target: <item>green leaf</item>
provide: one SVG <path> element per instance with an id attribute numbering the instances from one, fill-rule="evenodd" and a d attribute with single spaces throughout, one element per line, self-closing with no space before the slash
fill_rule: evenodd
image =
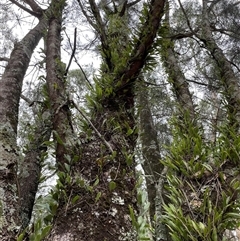
<path id="1" fill-rule="evenodd" d="M 212 241 L 218 241 L 217 234 L 217 230 L 215 226 L 213 228 L 212 237 Z"/>
<path id="2" fill-rule="evenodd" d="M 64 163 L 64 166 L 67 172 L 70 173 L 70 165 L 66 163 Z"/>
<path id="3" fill-rule="evenodd" d="M 239 219 L 240 219 L 240 213 L 236 213 L 238 212 L 234 213 L 233 212 L 231 213 L 226 213 L 228 214 L 224 215 L 224 218 Z"/>
<path id="4" fill-rule="evenodd" d="M 71 163 L 71 159 L 70 155 L 66 155 L 66 153 L 64 156 L 68 162 L 70 165 Z"/>
<path id="5" fill-rule="evenodd" d="M 114 181 L 110 181 L 109 184 L 109 190 L 112 191 L 116 188 L 116 183 Z"/>
<path id="6" fill-rule="evenodd" d="M 57 211 L 57 207 L 58 207 L 57 203 L 51 202 L 49 205 L 50 209 L 52 214 L 55 215 Z"/>
<path id="7" fill-rule="evenodd" d="M 50 221 L 51 223 L 53 216 L 54 215 L 50 214 L 46 216 L 46 218 L 45 216 L 43 220 L 45 224 L 49 224 Z"/>
<path id="8" fill-rule="evenodd" d="M 129 205 L 130 217 L 133 225 L 138 231 L 138 224 L 135 217 L 133 208 Z"/>
<path id="9" fill-rule="evenodd" d="M 44 228 L 42 231 L 41 235 L 41 239 L 45 238 L 51 229 L 52 227 L 52 225 L 49 225 L 45 227 Z"/>
<path id="10" fill-rule="evenodd" d="M 99 178 L 97 176 L 96 179 L 93 185 L 93 187 L 96 187 L 99 183 Z"/>
<path id="11" fill-rule="evenodd" d="M 22 233 L 18 236 L 17 241 L 22 241 L 25 235 L 25 233 Z"/>
<path id="12" fill-rule="evenodd" d="M 95 199 L 95 202 L 97 202 L 100 198 L 102 194 L 101 192 L 98 192 Z"/>
<path id="13" fill-rule="evenodd" d="M 53 131 L 53 133 L 56 139 L 58 144 L 63 145 L 64 145 L 64 143 L 57 132 L 55 131 Z"/>
<path id="14" fill-rule="evenodd" d="M 46 146 L 50 146 L 55 142 L 51 141 L 45 141 L 41 144 L 43 145 Z"/>
<path id="15" fill-rule="evenodd" d="M 130 128 L 129 128 L 126 134 L 128 135 L 126 136 L 129 136 L 133 134 L 134 130 Z"/>
<path id="16" fill-rule="evenodd" d="M 79 200 L 80 196 L 78 195 L 76 195 L 72 200 L 72 204 L 74 204 Z"/>

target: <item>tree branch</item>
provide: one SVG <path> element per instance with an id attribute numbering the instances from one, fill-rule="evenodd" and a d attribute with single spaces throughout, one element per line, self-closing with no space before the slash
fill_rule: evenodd
<path id="1" fill-rule="evenodd" d="M 141 1 L 142 0 L 137 0 L 135 1 L 134 1 L 130 3 L 127 4 L 127 8 L 129 8 L 135 5 Z"/>
<path id="2" fill-rule="evenodd" d="M 172 35 L 168 37 L 165 38 L 170 38 L 172 40 L 182 39 L 184 38 L 191 37 L 196 34 L 199 30 L 199 28 L 197 28 L 193 31 L 192 31 L 184 33 L 180 33 L 173 35 Z"/>
<path id="3" fill-rule="evenodd" d="M 3 61 L 8 62 L 9 60 L 9 58 L 5 57 L 0 57 L 0 61 Z"/>
<path id="4" fill-rule="evenodd" d="M 94 23 L 93 22 L 91 19 L 91 18 L 87 13 L 85 10 L 85 9 L 82 4 L 80 0 L 77 0 L 78 3 L 84 16 L 85 16 L 88 22 L 94 29 L 94 30 L 98 32 L 97 25 Z"/>
<path id="5" fill-rule="evenodd" d="M 75 54 L 72 54 L 72 55 L 74 58 L 76 63 L 80 69 L 83 74 L 85 79 L 91 88 L 93 89 L 93 87 L 89 80 L 88 79 L 85 72 L 81 66 L 78 62 L 77 58 L 76 58 Z M 73 49 L 76 48 L 76 35 L 74 38 L 74 45 L 75 47 L 72 47 L 72 45 L 69 37 L 66 32 L 65 30 L 65 33 L 67 37 L 70 47 L 72 50 L 73 52 Z M 67 75 L 66 72 L 65 75 Z"/>
<path id="6" fill-rule="evenodd" d="M 110 151 L 112 154 L 113 152 L 113 150 L 111 146 L 105 139 L 97 129 L 88 117 L 84 114 L 73 100 L 71 100 L 72 103 L 77 110 L 82 116 L 90 125 L 97 135 L 102 141 Z"/>
<path id="7" fill-rule="evenodd" d="M 38 17 L 36 18 L 40 18 L 42 15 L 42 11 L 41 13 L 33 11 L 27 8 L 15 0 L 9 0 L 20 8 L 27 12 L 33 16 Z"/>
<path id="8" fill-rule="evenodd" d="M 121 85 L 117 91 L 121 90 L 128 85 L 133 83 L 137 77 L 143 67 L 145 63 L 146 58 L 149 53 L 153 43 L 158 31 L 161 19 L 163 15 L 164 11 L 165 0 L 152 0 L 150 4 L 149 10 L 147 14 L 146 20 L 141 29 L 141 34 L 140 32 L 139 39 L 134 48 L 130 58 L 127 64 L 127 68 L 123 73 L 118 76 L 118 80 L 121 79 Z"/>
<path id="9" fill-rule="evenodd" d="M 192 33 L 195 33 L 191 26 L 191 24 L 188 17 L 186 12 L 181 2 L 181 0 L 178 0 L 180 7 L 184 15 L 187 22 L 187 24 L 189 28 Z"/>
<path id="10" fill-rule="evenodd" d="M 93 15 L 96 21 L 97 27 L 97 32 L 99 33 L 102 47 L 102 52 L 103 50 L 105 60 L 110 71 L 112 69 L 111 54 L 110 50 L 109 52 L 109 47 L 108 42 L 107 35 L 105 31 L 105 26 L 103 22 L 97 5 L 96 6 L 96 2 L 93 0 L 89 0 L 89 4 L 90 4 Z"/>
<path id="11" fill-rule="evenodd" d="M 33 0 L 22 0 L 29 5 L 33 11 L 37 13 L 42 14 L 43 9 Z"/>
<path id="12" fill-rule="evenodd" d="M 72 59 L 74 58 L 76 49 L 76 42 L 77 32 L 77 28 L 75 28 L 74 31 L 74 44 L 72 49 L 72 47 L 71 45 L 72 51 L 72 52 L 68 65 L 64 74 L 65 78 L 67 76 L 69 69 L 71 65 Z"/>

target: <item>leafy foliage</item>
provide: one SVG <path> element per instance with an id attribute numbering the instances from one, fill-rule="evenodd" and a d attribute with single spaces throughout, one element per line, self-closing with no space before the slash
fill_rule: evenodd
<path id="1" fill-rule="evenodd" d="M 220 135 L 215 145 L 205 141 L 199 128 L 194 121 L 190 120 L 187 114 L 184 119 L 185 123 L 183 127 L 182 120 L 173 120 L 173 141 L 169 149 L 169 153 L 162 163 L 168 167 L 167 182 L 166 188 L 167 192 L 167 201 L 164 205 L 165 213 L 163 217 L 163 221 L 167 226 L 173 240 L 189 240 L 193 241 L 202 240 L 218 240 L 223 234 L 225 229 L 233 229 L 239 227 L 240 217 L 239 213 L 240 203 L 238 198 L 240 190 L 240 181 L 235 177 L 239 170 L 238 164 L 240 160 L 238 154 L 233 150 L 231 142 L 235 142 L 234 146 L 239 146 L 239 136 L 235 133 L 231 132 L 230 140 L 224 129 L 228 128 L 226 124 L 220 131 Z"/>

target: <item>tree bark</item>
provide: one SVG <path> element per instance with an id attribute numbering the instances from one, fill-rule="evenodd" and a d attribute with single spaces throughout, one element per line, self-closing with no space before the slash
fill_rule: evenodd
<path id="1" fill-rule="evenodd" d="M 134 150 L 136 142 L 136 134 L 135 129 L 136 125 L 134 115 L 134 93 L 133 84 L 145 63 L 145 59 L 149 52 L 157 32 L 163 12 L 164 5 L 164 1 L 160 0 L 153 0 L 150 5 L 150 8 L 146 22 L 142 29 L 138 42 L 124 70 L 116 73 L 108 72 L 113 80 L 112 87 L 112 93 L 108 94 L 97 100 L 98 104 L 91 113 L 91 119 L 87 120 L 85 132 L 81 134 L 81 146 L 78 160 L 71 165 L 71 172 L 67 174 L 64 169 L 60 169 L 61 172 L 65 172 L 62 176 L 66 177 L 70 174 L 70 181 L 59 179 L 64 182 L 64 190 L 60 189 L 59 205 L 53 228 L 46 240 L 71 241 L 76 240 L 80 241 L 111 240 L 136 240 L 136 234 L 131 223 L 131 219 L 129 213 L 129 207 L 137 216 L 136 184 L 134 154 Z M 53 107 L 57 111 L 53 112 L 54 116 L 67 106 L 60 105 L 59 100 L 60 90 L 55 90 L 52 80 L 64 89 L 61 84 L 60 80 L 56 80 L 56 72 L 52 71 L 47 78 L 49 81 L 49 95 L 56 92 L 56 97 L 51 98 Z M 59 57 L 57 43 L 55 39 L 59 33 L 59 28 L 60 24 L 59 20 L 53 19 L 52 24 L 56 23 L 54 32 L 56 36 L 50 41 L 51 31 L 51 24 L 49 31 L 49 40 L 48 45 L 51 44 L 51 51 L 56 48 L 55 54 L 51 56 Z M 60 127 L 56 125 L 57 131 L 63 142 L 67 141 L 64 136 L 66 129 L 67 118 L 65 113 L 65 119 L 59 123 Z M 69 151 L 62 146 L 62 152 L 56 150 L 56 154 L 61 153 L 57 161 L 62 160 L 61 163 L 67 162 L 64 158 Z M 59 121 L 60 117 L 53 119 L 53 123 Z M 99 81 L 104 82 L 105 74 Z M 56 65 L 48 69 L 56 69 Z M 48 66 L 53 65 L 52 59 Z M 88 136 L 88 132 L 92 133 Z"/>
<path id="2" fill-rule="evenodd" d="M 33 134 L 34 138 L 30 142 L 27 150 L 23 159 L 19 161 L 19 172 L 18 176 L 19 192 L 19 206 L 22 226 L 21 229 L 24 230 L 30 222 L 32 216 L 32 212 L 35 200 L 36 194 L 38 190 L 40 175 L 41 173 L 43 160 L 42 159 L 43 154 L 46 152 L 48 147 L 43 142 L 49 141 L 51 133 L 52 127 L 50 120 L 49 121 L 50 114 L 48 109 L 44 108 L 43 111 L 39 111 L 39 113 L 34 112 L 35 116 L 35 120 Z"/>
<path id="3" fill-rule="evenodd" d="M 160 241 L 167 241 L 168 239 L 167 231 L 166 226 L 161 223 L 161 218 L 163 214 L 162 205 L 164 202 L 164 188 L 161 184 L 165 182 L 166 177 L 163 173 L 164 167 L 160 161 L 161 159 L 159 143 L 157 136 L 157 132 L 155 128 L 151 111 L 149 104 L 148 97 L 149 95 L 147 87 L 143 84 L 140 88 L 139 93 L 139 107 L 140 129 L 140 136 L 142 148 L 142 153 L 144 161 L 142 165 L 144 172 L 147 185 L 148 200 L 150 203 L 150 215 L 151 223 L 156 225 L 154 227 L 155 229 L 154 240 Z"/>
<path id="4" fill-rule="evenodd" d="M 64 75 L 66 70 L 66 66 L 61 60 L 61 39 L 62 17 L 62 12 L 65 5 L 65 1 L 59 3 L 55 0 L 53 0 L 52 3 L 54 15 L 51 18 L 49 22 L 49 27 L 48 31 L 46 45 L 47 43 L 46 60 L 46 70 L 47 74 L 46 76 L 47 88 L 49 99 L 51 114 L 52 122 L 53 134 L 56 144 L 56 160 L 58 167 L 60 171 L 64 170 L 64 164 L 66 161 L 66 155 L 71 154 L 71 149 L 74 143 L 70 142 L 73 138 L 73 131 L 71 123 L 71 113 L 69 107 L 69 101 L 68 94 L 66 91 L 66 80 Z"/>
<path id="5" fill-rule="evenodd" d="M 41 38 L 46 27 L 47 22 L 46 18 L 42 18 L 35 28 L 32 29 L 20 42 L 16 43 L 12 52 L 8 63 L 6 67 L 0 83 L 1 88 L 0 89 L 0 169 L 1 173 L 0 192 L 1 193 L 0 198 L 1 215 L 0 220 L 0 240 L 10 240 L 14 239 L 21 226 L 21 221 L 19 217 L 19 213 L 17 171 L 17 165 L 20 159 L 16 142 L 18 119 L 18 109 L 20 96 L 21 94 L 23 79 L 29 64 L 32 53 Z"/>
<path id="6" fill-rule="evenodd" d="M 169 5 L 167 8 L 165 19 L 165 24 L 163 28 L 161 29 L 160 34 L 161 34 L 163 38 L 161 42 L 161 50 L 160 54 L 164 64 L 167 73 L 169 78 L 168 79 L 169 83 L 173 86 L 173 91 L 179 104 L 179 110 L 184 114 L 188 113 L 192 120 L 193 119 L 195 118 L 195 113 L 194 106 L 192 98 L 192 96 L 189 90 L 189 86 L 183 73 L 178 63 L 174 50 L 174 42 L 169 38 L 170 36 L 169 10 Z"/>
<path id="7" fill-rule="evenodd" d="M 207 5 L 209 1 L 203 0 L 202 15 L 202 35 L 198 36 L 202 41 L 216 62 L 220 74 L 219 77 L 225 92 L 224 96 L 228 102 L 227 110 L 228 108 L 228 116 L 230 121 L 230 125 L 235 127 L 238 133 L 239 132 L 240 118 L 240 96 L 239 81 L 234 72 L 230 63 L 223 52 L 223 51 L 217 44 L 212 34 L 209 17 L 209 10 Z"/>
<path id="8" fill-rule="evenodd" d="M 144 160 L 143 167 L 146 178 L 148 195 L 148 199 L 150 203 L 150 213 L 151 221 L 154 221 L 155 209 L 156 185 L 158 181 L 160 173 L 162 172 L 163 166 L 160 162 L 161 157 L 160 152 L 159 144 L 157 138 L 157 133 L 153 122 L 152 115 L 148 101 L 148 92 L 147 87 L 143 85 L 139 92 L 139 107 L 140 129 L 140 135 L 142 147 L 142 153 Z"/>

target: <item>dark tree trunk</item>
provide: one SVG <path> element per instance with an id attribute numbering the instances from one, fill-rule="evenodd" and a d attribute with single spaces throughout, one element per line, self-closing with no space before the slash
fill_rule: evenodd
<path id="1" fill-rule="evenodd" d="M 40 39 L 43 35 L 43 32 L 46 28 L 47 22 L 45 18 L 42 18 L 35 28 L 32 29 L 20 42 L 16 43 L 12 52 L 4 73 L 0 82 L 0 166 L 1 176 L 0 189 L 1 195 L 0 240 L 10 240 L 14 239 L 21 226 L 22 222 L 19 216 L 19 208 L 18 197 L 21 201 L 22 196 L 18 192 L 22 184 L 17 182 L 17 167 L 20 159 L 16 142 L 18 119 L 18 109 L 22 86 L 24 76 L 28 67 L 31 56 Z"/>

